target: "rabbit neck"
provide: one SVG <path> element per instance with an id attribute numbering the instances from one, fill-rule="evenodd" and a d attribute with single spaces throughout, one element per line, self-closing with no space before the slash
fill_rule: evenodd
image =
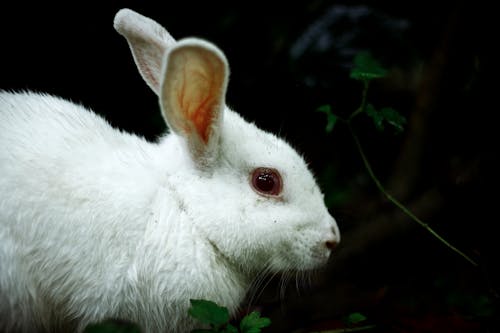
<path id="1" fill-rule="evenodd" d="M 183 244 L 190 239 L 191 255 L 190 259 L 186 257 L 186 252 L 180 247 L 179 256 L 184 257 L 184 277 L 186 282 L 185 289 L 190 291 L 189 299 L 205 299 L 213 301 L 228 308 L 233 315 L 238 309 L 238 307 L 243 300 L 250 283 L 248 278 L 240 268 L 234 263 L 218 248 L 216 244 L 203 235 L 200 230 L 193 225 L 186 214 L 181 213 L 180 226 L 185 229 L 178 234 L 184 234 L 178 238 Z M 185 223 L 182 222 L 183 216 L 187 216 Z"/>
<path id="2" fill-rule="evenodd" d="M 236 266 L 217 249 L 216 245 L 207 240 L 196 227 L 184 207 L 166 186 L 159 190 L 142 241 L 137 245 L 135 257 L 124 275 L 124 281 L 122 291 L 124 301 L 119 312 L 127 317 L 138 322 L 149 331 L 161 331 L 163 327 L 171 327 L 173 318 L 178 322 L 174 327 L 185 327 L 192 325 L 188 314 L 191 299 L 204 299 L 213 301 L 228 308 L 231 314 L 235 314 L 244 298 L 249 285 L 248 280 Z M 155 312 L 166 313 L 164 323 L 157 322 L 158 327 L 147 327 L 155 321 L 146 319 Z M 164 204 L 170 200 L 170 205 Z"/>

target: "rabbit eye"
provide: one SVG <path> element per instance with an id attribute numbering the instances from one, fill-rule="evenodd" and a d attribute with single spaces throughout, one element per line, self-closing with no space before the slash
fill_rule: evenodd
<path id="1" fill-rule="evenodd" d="M 270 168 L 260 167 L 253 170 L 251 177 L 251 184 L 254 190 L 258 193 L 267 196 L 277 196 L 281 193 L 282 189 L 282 180 L 280 175 L 278 171 L 274 169 Z"/>

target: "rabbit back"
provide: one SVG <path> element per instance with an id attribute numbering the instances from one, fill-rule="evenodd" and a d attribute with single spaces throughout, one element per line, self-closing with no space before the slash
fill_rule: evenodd
<path id="1" fill-rule="evenodd" d="M 103 118 L 80 106 L 56 97 L 31 93 L 18 93 L 14 94 L 2 92 L 0 96 L 0 165 L 2 196 L 2 203 L 18 204 L 17 211 L 31 211 L 30 207 L 36 207 L 37 202 L 43 204 L 42 210 L 59 209 L 62 214 L 64 210 L 84 211 L 83 206 L 93 201 L 100 200 L 102 206 L 108 205 L 110 198 L 114 205 L 120 205 L 129 215 L 134 213 L 127 208 L 127 203 L 134 202 L 134 207 L 141 207 L 142 198 L 153 195 L 158 181 L 157 174 L 165 172 L 166 161 L 162 160 L 168 153 L 158 154 L 158 149 L 168 150 L 168 144 L 162 145 L 150 143 L 139 137 L 113 129 Z M 112 209 L 102 209 L 109 214 Z M 93 214 L 98 214 L 96 210 L 92 208 Z M 5 209 L 1 211 L 10 211 L 13 209 Z"/>
<path id="2" fill-rule="evenodd" d="M 0 323 L 8 315 L 18 322 L 40 317 L 51 323 L 57 322 L 52 311 L 60 310 L 67 316 L 82 317 L 78 311 L 92 318 L 93 314 L 101 316 L 114 310 L 111 306 L 99 307 L 110 297 L 108 281 L 115 286 L 120 284 L 135 255 L 136 246 L 143 238 L 147 224 L 143 223 L 151 213 L 151 203 L 157 190 L 159 167 L 154 163 L 165 163 L 158 160 L 160 145 L 149 143 L 138 137 L 115 130 L 102 118 L 78 105 L 52 96 L 29 93 L 12 93 L 1 92 L 0 97 L 0 198 L 0 310 Z M 29 323 L 22 326 L 29 331 Z M 38 327 L 41 323 L 32 323 Z"/>

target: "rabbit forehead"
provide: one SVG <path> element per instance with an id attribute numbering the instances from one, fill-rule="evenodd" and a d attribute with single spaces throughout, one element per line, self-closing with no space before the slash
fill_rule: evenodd
<path id="1" fill-rule="evenodd" d="M 287 142 L 273 134 L 262 130 L 253 124 L 245 121 L 238 115 L 230 110 L 226 110 L 223 131 L 221 137 L 223 147 L 222 150 L 225 158 L 235 165 L 245 165 L 250 168 L 257 167 L 274 167 L 279 170 L 288 169 L 302 172 L 307 170 L 307 166 L 304 160 Z M 311 172 L 307 171 L 308 175 Z"/>
<path id="2" fill-rule="evenodd" d="M 227 161 L 227 164 L 237 172 L 245 172 L 249 173 L 254 169 L 258 167 L 268 167 L 277 169 L 280 172 L 286 183 L 284 189 L 285 191 L 290 190 L 296 191 L 295 187 L 303 187 L 304 190 L 318 192 L 320 192 L 313 177 L 304 160 L 287 142 L 273 134 L 260 129 L 253 124 L 247 122 L 238 115 L 230 110 L 226 109 L 224 123 L 221 138 L 223 159 Z"/>

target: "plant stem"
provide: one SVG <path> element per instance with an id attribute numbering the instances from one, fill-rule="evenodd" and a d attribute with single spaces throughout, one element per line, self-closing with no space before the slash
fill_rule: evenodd
<path id="1" fill-rule="evenodd" d="M 357 110 L 356 110 L 349 116 L 348 121 L 350 121 L 356 116 L 361 113 L 365 111 L 366 106 L 367 102 L 367 94 L 370 80 L 363 80 L 363 84 L 362 99 L 361 104 Z"/>
<path id="2" fill-rule="evenodd" d="M 350 122 L 347 122 L 352 136 L 363 161 L 363 163 L 369 175 L 376 185 L 377 187 L 386 197 L 389 200 L 408 216 L 417 223 L 424 228 L 432 235 L 436 238 L 446 246 L 456 253 L 461 256 L 473 265 L 478 267 L 478 264 L 472 259 L 457 248 L 449 243 L 448 241 L 441 236 L 426 223 L 421 220 L 416 216 L 407 208 L 390 194 L 385 189 L 379 180 L 374 173 L 372 168 L 366 156 L 359 140 L 357 136 L 352 127 Z M 361 109 L 361 107 L 353 113 L 349 119 L 350 120 L 357 111 Z"/>

